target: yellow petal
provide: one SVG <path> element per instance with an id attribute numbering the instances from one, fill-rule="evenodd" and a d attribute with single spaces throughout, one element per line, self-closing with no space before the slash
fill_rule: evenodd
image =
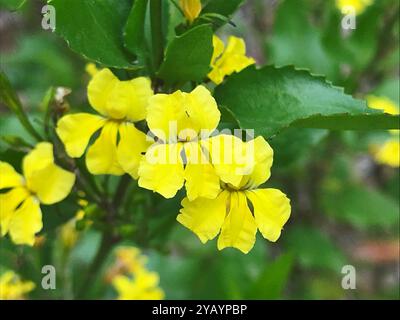
<path id="1" fill-rule="evenodd" d="M 198 17 L 202 9 L 201 1 L 199 0 L 180 0 L 180 6 L 187 20 L 191 23 Z"/>
<path id="2" fill-rule="evenodd" d="M 89 142 L 91 136 L 99 129 L 105 124 L 105 119 L 99 116 L 94 115 L 85 113 L 79 113 L 63 116 L 58 122 L 56 131 L 59 137 L 65 146 L 67 154 L 71 157 L 77 158 L 82 156 Z"/>
<path id="3" fill-rule="evenodd" d="M 31 151 L 24 157 L 22 166 L 23 168 L 23 173 L 27 183 L 28 189 L 30 189 L 30 179 L 36 172 L 40 171 L 45 168 L 49 165 L 54 163 L 53 148 L 53 144 L 46 142 L 42 142 L 37 144 L 33 150 Z"/>
<path id="4" fill-rule="evenodd" d="M 126 122 L 121 124 L 119 128 L 120 140 L 117 149 L 118 161 L 124 171 L 129 174 L 135 179 L 139 178 L 138 177 L 138 170 L 140 161 L 150 144 L 150 142 L 146 140 L 146 135 L 142 132 L 135 128 L 135 126 L 131 123 Z"/>
<path id="5" fill-rule="evenodd" d="M 378 163 L 387 165 L 396 168 L 396 167 L 400 167 L 400 145 L 399 138 L 395 139 L 391 139 L 387 141 L 379 148 L 377 150 L 374 154 L 374 158 Z"/>
<path id="6" fill-rule="evenodd" d="M 195 130 L 199 134 L 201 130 L 205 130 L 205 134 L 201 135 L 204 137 L 209 136 L 212 131 L 215 130 L 219 123 L 220 119 L 220 113 L 217 104 L 215 100 L 212 96 L 208 89 L 201 85 L 199 85 L 190 93 L 185 95 L 186 99 L 185 106 L 185 114 L 189 117 L 191 128 Z"/>
<path id="7" fill-rule="evenodd" d="M 85 71 L 92 77 L 100 71 L 96 66 L 94 63 L 87 63 L 85 67 Z"/>
<path id="8" fill-rule="evenodd" d="M 9 228 L 9 223 L 14 213 L 16 208 L 30 195 L 27 189 L 23 187 L 18 187 L 12 189 L 6 193 L 0 194 L 0 223 L 1 235 L 4 236 L 8 232 Z"/>
<path id="9" fill-rule="evenodd" d="M 276 189 L 257 189 L 259 190 L 246 191 L 246 195 L 253 205 L 255 220 L 258 228 L 264 237 L 269 240 L 274 242 L 279 238 L 283 226 L 287 221 L 290 215 L 291 210 L 290 201 L 282 192 Z"/>
<path id="10" fill-rule="evenodd" d="M 10 188 L 12 187 L 21 186 L 23 183 L 23 177 L 15 171 L 15 169 L 9 164 L 5 162 L 1 161 L 0 162 L 0 189 Z"/>
<path id="11" fill-rule="evenodd" d="M 178 134 L 182 129 L 188 128 L 187 116 L 185 113 L 184 105 L 185 99 L 184 94 L 179 90 L 171 94 L 157 94 L 151 97 L 149 100 L 147 119 L 148 126 L 153 133 L 164 142 L 168 141 L 175 142 Z"/>
<path id="12" fill-rule="evenodd" d="M 367 97 L 368 106 L 371 108 L 375 109 L 380 110 L 388 114 L 394 115 L 398 115 L 399 113 L 399 107 L 391 100 L 385 97 L 371 96 Z"/>
<path id="13" fill-rule="evenodd" d="M 28 181 L 28 184 L 31 191 L 34 192 L 39 199 L 41 203 L 46 204 L 53 204 L 61 201 L 66 198 L 69 194 L 75 182 L 75 175 L 72 173 L 54 164 L 50 164 L 42 169 L 37 171 L 31 175 Z"/>
<path id="14" fill-rule="evenodd" d="M 181 157 L 182 144 L 177 143 L 175 144 L 155 144 L 148 149 L 145 156 L 142 160 L 139 167 L 139 180 L 138 182 L 140 187 L 158 192 L 166 198 L 170 198 L 174 197 L 179 189 L 181 189 L 184 183 L 184 169 Z"/>
<path id="15" fill-rule="evenodd" d="M 92 107 L 101 114 L 105 116 L 109 116 L 107 108 L 107 104 L 109 100 L 109 97 L 112 91 L 119 81 L 119 80 L 109 69 L 105 68 L 95 74 L 91 80 L 88 85 L 88 99 Z"/>
<path id="16" fill-rule="evenodd" d="M 89 147 L 86 157 L 86 164 L 89 171 L 93 174 L 97 175 L 102 174 L 121 175 L 125 174 L 118 162 L 117 151 L 117 138 L 119 125 L 115 122 L 107 122 L 104 126 L 99 136 L 92 146 Z"/>
<path id="17" fill-rule="evenodd" d="M 185 169 L 185 175 L 187 195 L 188 199 L 192 201 L 198 197 L 213 199 L 220 193 L 220 180 L 209 160 L 202 151 L 198 142 L 192 142 L 190 143 L 185 143 L 184 146 L 187 163 Z"/>
<path id="18" fill-rule="evenodd" d="M 255 188 L 257 187 L 269 179 L 271 172 L 271 168 L 273 160 L 273 150 L 264 138 L 260 136 L 246 143 L 248 149 L 247 151 L 249 155 L 253 154 L 255 164 L 248 178 L 248 182 L 246 184 L 247 188 Z"/>
<path id="19" fill-rule="evenodd" d="M 16 244 L 24 244 L 28 245 L 33 246 L 35 239 L 35 234 L 39 232 L 42 228 L 42 214 L 39 206 L 39 202 L 33 197 L 28 197 L 23 203 L 14 213 L 10 221 L 9 226 L 9 233 L 13 242 Z"/>
<path id="20" fill-rule="evenodd" d="M 121 119 L 126 117 L 128 119 L 135 122 L 145 119 L 146 116 L 149 98 L 153 95 L 150 79 L 144 77 L 140 77 L 127 81 L 118 81 L 111 92 L 107 102 L 107 112 L 112 118 Z"/>
<path id="21" fill-rule="evenodd" d="M 246 144 L 242 142 L 242 140 L 232 135 L 221 134 L 202 141 L 202 146 L 210 152 L 211 160 L 217 174 L 223 182 L 228 183 L 233 187 L 237 188 L 240 186 L 243 176 L 250 173 L 254 165 L 254 161 L 251 158 L 252 154 L 248 154 Z"/>
<path id="22" fill-rule="evenodd" d="M 239 72 L 250 65 L 255 63 L 254 59 L 246 56 L 246 49 L 244 40 L 238 37 L 230 36 L 228 40 L 228 44 L 226 49 L 220 57 L 216 59 L 212 65 L 213 69 L 208 76 L 215 84 L 220 84 L 225 76 L 230 75 L 234 72 Z"/>
<path id="23" fill-rule="evenodd" d="M 244 253 L 248 253 L 254 245 L 255 241 L 255 237 L 257 230 L 256 224 L 248 206 L 245 194 L 242 192 L 232 192 L 231 195 L 230 210 L 223 224 L 221 233 L 218 239 L 218 249 L 221 250 L 227 247 L 233 247 L 238 249 Z"/>
<path id="24" fill-rule="evenodd" d="M 225 218 L 226 217 L 228 192 L 224 191 L 218 195 L 218 197 L 214 199 L 198 198 L 192 202 L 187 198 L 183 199 L 182 204 L 182 208 L 179 215 L 177 217 L 177 221 L 196 234 L 202 243 L 204 243 L 215 238 L 220 231 Z"/>
<path id="25" fill-rule="evenodd" d="M 211 61 L 211 64 L 213 67 L 216 61 L 223 53 L 225 49 L 225 46 L 223 42 L 218 36 L 214 35 L 213 36 L 213 53 Z"/>

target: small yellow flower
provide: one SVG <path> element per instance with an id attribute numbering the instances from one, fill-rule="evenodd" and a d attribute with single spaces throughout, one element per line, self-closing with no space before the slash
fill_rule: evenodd
<path id="1" fill-rule="evenodd" d="M 5 271 L 0 277 L 0 300 L 19 300 L 24 299 L 26 294 L 30 292 L 35 288 L 35 284 L 30 281 L 22 281 L 16 273 L 12 271 Z"/>
<path id="2" fill-rule="evenodd" d="M 191 23 L 198 17 L 202 9 L 201 1 L 199 0 L 180 0 L 180 6 L 187 20 Z"/>
<path id="3" fill-rule="evenodd" d="M 352 12 L 352 9 L 356 15 L 358 15 L 364 12 L 367 7 L 372 4 L 373 0 L 336 0 L 336 5 L 339 10 L 344 14 L 348 14 Z"/>
<path id="4" fill-rule="evenodd" d="M 75 175 L 54 164 L 53 147 L 50 143 L 44 142 L 38 144 L 23 160 L 23 176 L 17 173 L 11 165 L 5 162 L 0 162 L 0 190 L 12 188 L 8 192 L 0 194 L 0 224 L 2 237 L 8 233 L 15 244 L 26 244 L 32 246 L 35 241 L 35 234 L 39 232 L 42 228 L 42 215 L 39 203 L 40 204 L 50 205 L 61 201 L 68 196 L 75 182 Z"/>
<path id="5" fill-rule="evenodd" d="M 118 293 L 118 300 L 160 300 L 164 298 L 164 292 L 158 287 L 159 281 L 159 277 L 157 273 L 148 271 L 144 269 L 140 269 L 133 277 L 119 275 L 114 278 L 112 282 L 114 287 Z"/>
<path id="6" fill-rule="evenodd" d="M 230 36 L 228 40 L 228 44 L 226 48 L 222 40 L 218 37 L 214 35 L 213 38 L 213 45 L 214 49 L 212 58 L 211 63 L 212 71 L 208 75 L 209 79 L 210 79 L 216 84 L 221 84 L 225 77 L 235 72 L 239 72 L 250 65 L 255 63 L 254 59 L 246 56 L 246 46 L 244 40 L 240 38 L 234 36 Z"/>
<path id="7" fill-rule="evenodd" d="M 140 164 L 139 171 L 139 186 L 159 193 L 166 198 L 173 198 L 178 190 L 182 188 L 186 181 L 187 196 L 192 200 L 199 196 L 210 198 L 214 198 L 220 190 L 219 179 L 212 166 L 207 160 L 206 155 L 198 142 L 209 135 L 218 125 L 220 118 L 220 113 L 214 99 L 206 88 L 200 85 L 189 93 L 178 91 L 171 94 L 157 94 L 150 98 L 148 110 L 147 121 L 149 128 L 158 138 L 157 142 L 150 146 Z"/>
<path id="8" fill-rule="evenodd" d="M 92 107 L 102 115 L 97 115 L 86 113 L 80 113 L 64 116 L 59 120 L 56 131 L 63 143 L 69 156 L 77 158 L 83 155 L 91 137 L 97 131 L 101 129 L 100 135 L 88 150 L 86 157 L 86 164 L 91 174 L 105 174 L 122 175 L 126 172 L 136 179 L 138 166 L 141 155 L 147 148 L 146 135 L 135 127 L 134 123 L 145 119 L 148 100 L 153 94 L 149 78 L 141 77 L 126 81 L 121 81 L 108 69 L 103 69 L 95 74 L 88 86 L 88 98 Z"/>
<path id="9" fill-rule="evenodd" d="M 399 130 L 390 130 L 392 137 L 390 138 L 380 146 L 371 146 L 372 154 L 376 162 L 380 164 L 384 164 L 393 167 L 400 167 L 400 151 Z M 367 97 L 368 105 L 371 108 L 381 110 L 388 114 L 395 115 L 399 115 L 399 108 L 394 102 L 389 99 L 385 97 L 370 96 Z"/>
<path id="10" fill-rule="evenodd" d="M 275 242 L 280 236 L 283 225 L 287 222 L 291 211 L 290 200 L 280 190 L 260 188 L 258 187 L 270 177 L 270 169 L 272 165 L 273 151 L 269 145 L 261 136 L 246 143 L 242 142 L 243 149 L 255 150 L 252 166 L 244 171 L 236 163 L 228 164 L 216 160 L 216 152 L 212 151 L 212 161 L 222 181 L 222 192 L 214 199 L 198 198 L 192 202 L 187 198 L 183 199 L 181 211 L 176 220 L 195 233 L 203 243 L 214 238 L 219 234 L 218 243 L 218 249 L 221 250 L 227 247 L 234 247 L 247 254 L 254 245 L 257 228 L 266 239 Z M 221 135 L 210 139 L 209 143 L 216 143 L 217 146 L 231 144 L 233 139 L 238 139 L 231 136 Z"/>
<path id="11" fill-rule="evenodd" d="M 76 214 L 74 218 L 71 219 L 62 226 L 60 230 L 60 234 L 61 240 L 65 247 L 69 249 L 70 249 L 75 246 L 75 245 L 79 238 L 79 233 L 76 229 L 76 222 L 83 219 L 83 218 L 85 214 L 84 210 L 79 210 Z"/>
<path id="12" fill-rule="evenodd" d="M 148 258 L 142 255 L 139 249 L 132 247 L 121 247 L 116 250 L 116 263 L 109 273 L 109 277 L 111 280 L 114 287 L 118 293 L 118 299 L 123 300 L 158 300 L 164 298 L 164 292 L 158 287 L 159 281 L 159 277 L 157 273 L 148 271 L 145 266 Z"/>

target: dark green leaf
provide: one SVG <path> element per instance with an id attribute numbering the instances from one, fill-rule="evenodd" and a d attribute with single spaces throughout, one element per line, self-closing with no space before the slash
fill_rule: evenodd
<path id="1" fill-rule="evenodd" d="M 193 81 L 201 82 L 210 70 L 210 63 L 213 50 L 212 41 L 213 32 L 209 25 L 201 25 L 190 30 L 180 36 L 176 36 L 168 46 L 166 52 L 165 58 L 159 70 L 159 77 L 170 83 Z"/>
<path id="2" fill-rule="evenodd" d="M 132 59 L 128 57 L 125 51 L 123 43 L 123 30 L 130 10 L 131 0 L 121 0 L 117 1 L 109 0 L 89 0 L 85 1 L 77 0 L 53 0 L 49 3 L 56 8 L 57 17 L 56 32 L 64 38 L 73 50 L 94 61 L 107 66 L 119 68 L 135 68 Z"/>
<path id="3" fill-rule="evenodd" d="M 217 29 L 227 23 L 229 20 L 242 4 L 243 4 L 244 0 L 211 0 L 206 4 L 202 10 L 202 14 L 212 13 L 214 14 L 218 14 L 222 16 L 229 18 L 225 20 L 214 21 L 214 28 Z"/>
<path id="4" fill-rule="evenodd" d="M 124 37 L 125 45 L 130 52 L 141 58 L 146 51 L 145 32 L 145 24 L 146 12 L 148 0 L 136 0 L 133 5 L 126 24 L 124 33 Z"/>
<path id="5" fill-rule="evenodd" d="M 340 129 L 371 129 L 371 123 L 373 128 L 388 129 L 397 128 L 396 117 L 385 115 L 367 107 L 365 101 L 357 100 L 345 94 L 341 88 L 334 87 L 323 78 L 311 75 L 307 70 L 297 70 L 290 66 L 281 68 L 269 66 L 258 69 L 252 66 L 239 73 L 232 75 L 225 83 L 217 87 L 214 95 L 220 105 L 230 109 L 242 128 L 255 129 L 256 133 L 269 137 L 292 125 L 315 128 Z M 368 115 L 379 115 L 372 118 Z"/>

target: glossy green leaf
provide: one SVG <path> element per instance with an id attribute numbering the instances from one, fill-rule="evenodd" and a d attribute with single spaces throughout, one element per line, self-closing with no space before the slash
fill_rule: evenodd
<path id="1" fill-rule="evenodd" d="M 190 30 L 180 36 L 176 36 L 168 46 L 166 50 L 165 58 L 161 66 L 158 74 L 160 78 L 170 83 L 180 83 L 190 81 L 195 81 L 200 82 L 205 78 L 210 69 L 210 63 L 213 50 L 212 41 L 213 32 L 209 25 L 201 25 Z"/>
<path id="2" fill-rule="evenodd" d="M 212 0 L 207 3 L 202 10 L 202 14 L 206 14 L 210 13 L 213 14 L 217 14 L 228 18 L 224 20 L 223 19 L 215 20 L 213 24 L 214 29 L 218 29 L 228 22 L 229 20 L 244 2 L 244 0 Z"/>
<path id="3" fill-rule="evenodd" d="M 129 57 L 124 47 L 123 40 L 123 29 L 130 11 L 131 1 L 127 0 L 121 0 L 117 1 L 109 0 L 89 0 L 85 1 L 77 0 L 53 0 L 49 3 L 54 6 L 57 14 L 56 33 L 62 36 L 73 50 L 87 58 L 94 61 L 107 66 L 119 68 L 135 68 L 133 59 Z"/>
<path id="4" fill-rule="evenodd" d="M 281 68 L 269 66 L 258 69 L 252 66 L 239 73 L 233 75 L 223 84 L 216 88 L 214 96 L 219 104 L 229 109 L 235 117 L 242 128 L 255 129 L 256 133 L 269 137 L 292 125 L 303 127 L 327 129 L 393 129 L 399 126 L 398 118 L 387 115 L 367 107 L 365 102 L 345 94 L 341 88 L 334 87 L 323 78 L 311 75 L 307 70 L 298 70 L 290 66 Z"/>
<path id="5" fill-rule="evenodd" d="M 125 27 L 124 34 L 124 40 L 126 48 L 133 54 L 140 58 L 146 52 L 145 31 L 145 22 L 148 0 L 136 0 L 133 5 L 131 10 Z"/>

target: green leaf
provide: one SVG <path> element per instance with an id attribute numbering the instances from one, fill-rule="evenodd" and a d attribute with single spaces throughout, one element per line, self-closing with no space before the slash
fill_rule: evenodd
<path id="1" fill-rule="evenodd" d="M 51 0 L 50 4 L 54 6 L 56 10 L 57 16 L 56 32 L 64 38 L 72 49 L 87 58 L 99 63 L 110 67 L 134 69 L 133 61 L 127 54 L 124 48 L 123 39 L 123 30 L 130 10 L 131 0 L 121 0 L 117 1 L 109 0 L 89 0 L 85 1 L 77 0 Z"/>
<path id="2" fill-rule="evenodd" d="M 19 9 L 25 4 L 26 0 L 0 0 L 0 9 L 4 7 L 9 10 L 14 11 Z"/>
<path id="3" fill-rule="evenodd" d="M 190 30 L 180 36 L 176 36 L 168 46 L 166 50 L 165 58 L 158 73 L 159 77 L 169 83 L 185 82 L 190 81 L 194 81 L 198 82 L 202 81 L 210 70 L 210 63 L 213 51 L 212 40 L 213 31 L 209 25 L 201 25 Z"/>
<path id="4" fill-rule="evenodd" d="M 207 13 L 218 14 L 222 16 L 224 16 L 228 18 L 229 19 L 225 20 L 214 21 L 214 29 L 217 29 L 221 27 L 229 21 L 229 20 L 238 9 L 243 4 L 244 0 L 211 0 L 206 4 L 202 10 L 202 15 Z"/>
<path id="5" fill-rule="evenodd" d="M 322 44 L 322 34 L 321 27 L 314 26 L 311 22 L 312 9 L 307 2 L 299 6 L 297 0 L 287 0 L 278 6 L 274 27 L 274 32 L 268 40 L 266 47 L 267 55 L 273 64 L 280 66 L 289 65 L 295 65 L 296 67 L 309 69 L 314 73 L 327 75 L 329 79 L 335 79 L 339 69 L 333 62 L 325 51 Z M 340 20 L 337 24 L 338 28 L 340 27 Z M 322 4 L 319 6 L 326 6 L 326 3 Z M 336 33 L 340 34 L 339 29 Z"/>
<path id="6" fill-rule="evenodd" d="M 329 188 L 325 188 L 321 195 L 322 203 L 325 212 L 334 219 L 338 221 L 347 223 L 361 230 L 366 230 L 374 228 L 388 228 L 398 226 L 399 220 L 399 205 L 397 201 L 377 190 L 372 189 L 359 185 L 351 184 L 341 185 L 338 180 L 337 183 L 328 183 Z"/>
<path id="7" fill-rule="evenodd" d="M 125 27 L 124 34 L 124 40 L 126 48 L 133 54 L 141 58 L 146 51 L 145 32 L 145 22 L 148 0 L 136 0 L 133 5 L 131 10 Z"/>
<path id="8" fill-rule="evenodd" d="M 321 269 L 329 269 L 333 271 L 338 271 L 345 263 L 345 257 L 341 251 L 331 240 L 326 234 L 313 227 L 297 226 L 286 231 L 285 240 L 286 247 L 296 254 L 298 263 L 303 267 L 307 269 L 314 268 Z"/>
<path id="9" fill-rule="evenodd" d="M 238 121 L 241 127 L 247 129 L 255 129 L 256 133 L 269 137 L 292 125 L 304 127 L 327 129 L 369 129 L 373 128 L 390 129 L 398 128 L 399 124 L 394 116 L 384 115 L 378 111 L 368 108 L 365 102 L 345 94 L 341 88 L 334 87 L 323 78 L 311 75 L 307 70 L 298 70 L 291 66 L 280 68 L 272 66 L 267 66 L 260 69 L 251 66 L 239 73 L 233 75 L 223 84 L 217 87 L 214 94 L 218 104 L 229 109 Z M 380 115 L 371 119 L 369 115 Z"/>
<path id="10" fill-rule="evenodd" d="M 280 256 L 273 262 L 265 266 L 263 271 L 255 282 L 253 286 L 250 290 L 248 296 L 245 297 L 248 299 L 277 299 L 282 298 L 282 294 L 284 289 L 286 285 L 292 268 L 293 262 L 293 256 L 287 253 Z"/>
<path id="11" fill-rule="evenodd" d="M 22 105 L 16 93 L 13 89 L 9 81 L 4 72 L 0 70 L 0 100 L 16 115 L 23 126 L 35 139 L 39 141 L 43 140 L 41 137 L 32 125 L 23 109 Z"/>

